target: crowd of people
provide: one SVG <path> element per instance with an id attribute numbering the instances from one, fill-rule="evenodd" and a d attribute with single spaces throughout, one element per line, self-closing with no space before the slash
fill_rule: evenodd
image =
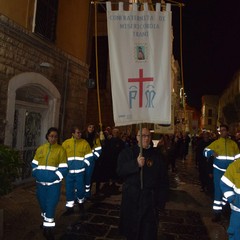
<path id="1" fill-rule="evenodd" d="M 236 134 L 235 138 L 229 136 L 228 125 L 221 125 L 219 134 L 214 134 L 204 130 L 200 135 L 191 137 L 189 134 L 178 132 L 174 134 L 159 134 L 157 146 L 154 146 L 150 129 L 144 128 L 135 135 L 127 132 L 122 132 L 117 128 L 106 127 L 103 133 L 105 137 L 101 137 L 93 124 L 89 123 L 83 132 L 79 127 L 73 127 L 71 133 L 72 135 L 61 144 L 58 140 L 58 129 L 53 127 L 49 129 L 46 135 L 47 142 L 38 148 L 32 162 L 32 174 L 36 181 L 36 192 L 43 219 L 42 227 L 45 238 L 49 240 L 53 240 L 55 223 L 54 217 L 56 208 L 60 197 L 61 182 L 65 178 L 66 200 L 66 210 L 62 216 L 68 216 L 74 212 L 74 206 L 79 206 L 79 214 L 84 217 L 85 213 L 84 203 L 92 198 L 92 193 L 96 196 L 102 193 L 101 183 L 113 189 L 117 183 L 122 183 L 122 200 L 120 218 L 120 232 L 129 240 L 157 239 L 158 212 L 164 209 L 168 196 L 169 185 L 168 180 L 168 172 L 177 172 L 176 161 L 188 161 L 189 144 L 191 144 L 199 174 L 199 179 L 201 186 L 201 191 L 211 194 L 213 201 L 214 222 L 220 221 L 223 210 L 232 208 L 230 224 L 228 231 L 230 239 L 240 239 L 240 226 L 234 222 L 239 218 L 240 210 L 239 187 L 240 179 L 238 175 L 240 167 L 236 160 L 240 158 L 239 150 L 240 140 L 240 133 Z M 94 182 L 96 187 L 95 191 L 91 188 Z"/>
<path id="2" fill-rule="evenodd" d="M 160 135 L 160 140 L 158 144 L 159 149 L 162 151 L 167 158 L 168 164 L 171 165 L 172 171 L 175 171 L 175 163 L 178 158 L 185 162 L 188 152 L 188 146 L 191 141 L 195 162 L 199 172 L 199 179 L 201 187 L 201 191 L 205 192 L 211 196 L 213 200 L 213 215 L 212 222 L 220 222 L 223 215 L 230 219 L 229 220 L 229 226 L 227 232 L 230 240 L 240 240 L 240 165 L 238 160 L 240 159 L 240 132 L 238 132 L 234 135 L 230 135 L 228 126 L 224 124 L 219 127 L 219 131 L 215 133 L 207 131 L 203 131 L 199 136 L 194 136 L 191 138 L 186 134 L 178 133 L 172 136 Z"/>
<path id="3" fill-rule="evenodd" d="M 66 210 L 62 216 L 67 216 L 74 213 L 74 206 L 78 205 L 80 215 L 84 218 L 85 212 L 84 203 L 91 198 L 92 184 L 96 182 L 96 190 L 95 194 L 99 194 L 100 187 L 100 183 L 104 182 L 108 185 L 114 186 L 119 179 L 116 171 L 117 167 L 117 161 L 119 153 L 124 149 L 132 145 L 135 140 L 130 138 L 126 133 L 120 135 L 119 129 L 107 127 L 104 133 L 104 139 L 100 140 L 100 136 L 93 123 L 89 123 L 84 131 L 75 125 L 71 130 L 71 136 L 60 144 L 58 140 L 59 133 L 57 128 L 50 127 L 46 135 L 47 142 L 38 148 L 32 162 L 32 174 L 36 181 L 36 192 L 41 211 L 41 215 L 43 219 L 42 227 L 44 237 L 49 240 L 54 240 L 54 232 L 55 222 L 54 217 L 56 208 L 59 201 L 62 180 L 65 179 L 66 201 Z"/>

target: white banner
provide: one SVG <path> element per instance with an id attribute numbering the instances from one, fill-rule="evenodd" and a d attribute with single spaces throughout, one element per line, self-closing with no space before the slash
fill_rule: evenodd
<path id="1" fill-rule="evenodd" d="M 158 124 L 154 124 L 154 133 L 169 134 L 174 134 L 175 130 L 174 125 L 174 106 L 175 105 L 171 104 L 171 123 L 170 125 L 166 125 L 166 126 Z M 172 96 L 172 100 L 174 98 L 173 94 Z"/>
<path id="2" fill-rule="evenodd" d="M 112 11 L 110 2 L 107 2 L 107 19 L 108 33 L 111 80 L 112 94 L 114 121 L 116 126 L 126 125 L 140 123 L 171 124 L 171 52 L 172 48 L 171 37 L 171 15 L 170 4 L 167 4 L 167 11 L 160 11 L 160 4 L 156 3 L 156 11 L 148 11 L 148 4 L 144 4 L 144 11 L 137 11 L 137 4 L 132 4 L 132 10 L 127 11 L 123 11 L 123 3 L 120 2 L 117 10 Z"/>

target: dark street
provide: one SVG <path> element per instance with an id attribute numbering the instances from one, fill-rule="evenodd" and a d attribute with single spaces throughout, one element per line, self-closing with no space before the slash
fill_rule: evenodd
<path id="1" fill-rule="evenodd" d="M 200 187 L 198 179 L 198 173 L 193 156 L 190 154 L 184 162 L 180 160 L 177 161 L 177 170 L 173 174 L 169 169 L 170 187 L 169 201 L 167 203 L 165 211 L 160 213 L 159 234 L 159 239 L 164 240 L 204 240 L 211 239 L 227 240 L 226 231 L 228 223 L 227 217 L 223 219 L 220 223 L 212 223 L 212 201 L 210 195 L 200 191 Z M 56 226 L 55 233 L 56 239 L 63 240 L 81 239 L 85 240 L 124 239 L 123 237 L 119 236 L 118 231 L 119 214 L 121 195 L 121 184 L 114 188 L 102 184 L 101 193 L 99 197 L 93 197 L 92 201 L 86 202 L 85 207 L 86 211 L 85 215 L 80 214 L 76 207 L 74 214 L 67 216 L 61 216 L 65 209 L 65 193 L 63 187 L 61 198 L 56 213 Z M 44 239 L 40 228 L 41 220 L 39 207 L 35 195 L 35 187 L 34 182 L 29 182 L 14 189 L 12 193 L 1 198 L 0 201 L 1 206 L 4 210 L 4 240 L 12 240 L 17 238 L 19 240 L 39 240 Z"/>

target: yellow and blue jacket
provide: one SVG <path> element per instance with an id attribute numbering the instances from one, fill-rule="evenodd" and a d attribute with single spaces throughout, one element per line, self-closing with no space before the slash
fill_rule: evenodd
<path id="1" fill-rule="evenodd" d="M 223 138 L 221 137 L 210 144 L 210 145 L 205 148 L 203 153 L 206 158 L 213 156 L 213 152 L 217 153 L 218 156 L 214 158 L 213 165 L 213 167 L 221 171 L 225 172 L 230 163 L 231 163 L 240 158 L 239 148 L 235 142 L 229 138 Z"/>
<path id="2" fill-rule="evenodd" d="M 94 160 L 96 160 L 100 157 L 102 150 L 101 141 L 100 143 L 100 138 L 96 138 L 94 142 L 94 144 L 92 148 L 92 151 Z"/>
<path id="3" fill-rule="evenodd" d="M 68 164 L 69 173 L 77 173 L 85 171 L 85 168 L 90 165 L 90 163 L 93 157 L 92 149 L 87 141 L 83 139 L 76 139 L 72 137 L 72 138 L 65 140 L 62 144 L 63 148 L 65 149 L 67 154 Z"/>
<path id="4" fill-rule="evenodd" d="M 235 211 L 240 212 L 240 160 L 238 160 L 231 164 L 230 164 L 225 173 L 222 177 L 220 183 L 221 188 L 225 198 L 227 198 L 227 199 L 230 204 L 231 209 Z"/>
<path id="5" fill-rule="evenodd" d="M 50 185 L 58 183 L 62 181 L 63 177 L 65 177 L 68 171 L 67 160 L 66 152 L 62 146 L 56 143 L 57 144 L 51 145 L 51 144 L 47 142 L 39 147 L 36 151 L 36 153 L 33 160 L 32 161 L 32 174 L 36 181 L 37 182 L 43 185 Z"/>

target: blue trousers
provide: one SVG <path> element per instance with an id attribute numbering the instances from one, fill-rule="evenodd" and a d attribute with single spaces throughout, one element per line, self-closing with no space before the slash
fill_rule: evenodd
<path id="1" fill-rule="evenodd" d="M 37 197 L 42 213 L 42 214 L 44 217 L 44 221 L 43 225 L 45 226 L 51 226 L 49 227 L 55 226 L 54 218 L 55 214 L 55 211 L 60 198 L 61 184 L 61 183 L 54 184 L 49 186 L 45 185 L 40 185 L 42 184 L 37 183 L 36 194 L 37 192 Z M 49 221 L 49 225 L 48 224 Z"/>
<path id="2" fill-rule="evenodd" d="M 95 164 L 95 160 L 91 160 L 90 163 L 90 165 L 86 167 L 85 180 L 85 197 L 90 197 L 91 193 L 91 185 L 92 175 L 94 170 Z"/>
<path id="3" fill-rule="evenodd" d="M 231 213 L 230 219 L 230 223 L 227 231 L 229 238 L 229 240 L 239 240 L 240 238 L 240 212 L 237 212 L 232 210 Z"/>
<path id="4" fill-rule="evenodd" d="M 83 203 L 85 195 L 85 181 L 84 179 L 85 171 L 78 173 L 68 173 L 65 180 L 66 180 L 66 198 L 67 202 L 74 202 L 76 199 L 79 203 Z"/>
<path id="5" fill-rule="evenodd" d="M 223 206 L 225 206 L 226 203 L 223 200 L 223 195 L 222 191 L 220 187 L 220 180 L 224 173 L 224 172 L 219 170 L 215 168 L 213 170 L 214 191 L 214 198 L 213 209 L 215 213 L 221 213 Z"/>

